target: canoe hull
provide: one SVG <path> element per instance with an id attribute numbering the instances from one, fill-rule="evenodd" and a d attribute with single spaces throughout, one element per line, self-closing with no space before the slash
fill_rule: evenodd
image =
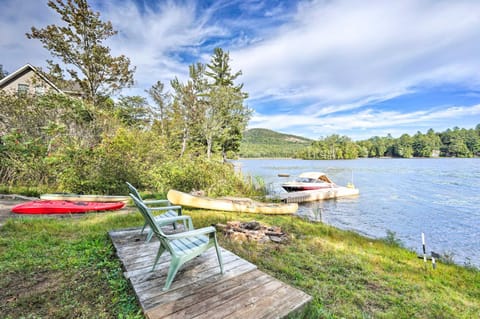
<path id="1" fill-rule="evenodd" d="M 286 204 L 274 203 L 260 203 L 247 198 L 223 198 L 216 199 L 205 197 L 192 195 L 174 190 L 170 190 L 167 195 L 168 200 L 175 205 L 180 205 L 197 208 L 222 211 L 237 212 L 261 214 L 281 215 L 286 214 L 292 214 L 296 212 L 299 206 L 295 203 Z"/>
<path id="2" fill-rule="evenodd" d="M 40 195 L 40 199 L 45 200 L 57 200 L 72 201 L 95 202 L 119 202 L 128 203 L 130 199 L 129 196 L 123 196 L 101 195 L 91 195 L 69 194 L 62 194 L 44 194 Z"/>
<path id="3" fill-rule="evenodd" d="M 20 204 L 15 206 L 11 209 L 13 213 L 20 214 L 74 214 L 91 212 L 96 211 L 102 211 L 117 210 L 124 207 L 126 203 L 120 202 L 105 203 L 97 202 L 66 201 L 56 200 L 37 200 Z"/>

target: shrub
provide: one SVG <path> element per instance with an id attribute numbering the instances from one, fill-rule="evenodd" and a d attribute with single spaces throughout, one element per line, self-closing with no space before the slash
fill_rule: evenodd
<path id="1" fill-rule="evenodd" d="M 154 186 L 158 192 L 165 194 L 170 189 L 174 189 L 186 192 L 194 190 L 200 190 L 205 191 L 207 195 L 214 196 L 249 194 L 256 193 L 252 186 L 244 181 L 242 176 L 236 173 L 232 165 L 202 158 L 189 159 L 185 158 L 163 163 L 159 165 L 154 169 L 153 174 Z"/>

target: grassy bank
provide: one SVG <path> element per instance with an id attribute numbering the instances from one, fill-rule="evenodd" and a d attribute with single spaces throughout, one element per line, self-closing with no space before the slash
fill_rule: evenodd
<path id="1" fill-rule="evenodd" d="M 451 265 L 439 264 L 436 270 L 425 269 L 421 260 L 413 253 L 381 241 L 370 240 L 350 232 L 341 231 L 327 225 L 310 223 L 295 217 L 241 215 L 194 210 L 185 212 L 193 217 L 196 227 L 229 220 L 256 220 L 267 224 L 280 226 L 291 235 L 289 244 L 260 245 L 249 243 L 240 244 L 231 242 L 220 236 L 221 245 L 255 264 L 264 271 L 312 295 L 314 300 L 299 317 L 307 318 L 474 318 L 480 313 L 480 271 Z M 0 313 L 3 318 L 142 318 L 141 313 L 132 291 L 123 277 L 120 266 L 107 235 L 108 230 L 142 225 L 140 214 L 109 213 L 62 219 L 41 218 L 9 220 L 0 230 Z"/>

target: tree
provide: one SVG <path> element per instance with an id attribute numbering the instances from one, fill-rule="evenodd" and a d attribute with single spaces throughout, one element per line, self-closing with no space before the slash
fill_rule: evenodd
<path id="1" fill-rule="evenodd" d="M 0 65 L 0 80 L 7 76 L 8 74 L 8 72 L 3 69 L 3 65 L 1 63 Z"/>
<path id="2" fill-rule="evenodd" d="M 393 145 L 393 155 L 405 158 L 409 158 L 413 156 L 413 149 L 412 147 L 413 141 L 409 134 L 403 134 L 400 138 L 395 141 Z"/>
<path id="3" fill-rule="evenodd" d="M 206 76 L 211 80 L 209 87 L 208 101 L 205 114 L 206 120 L 204 127 L 204 131 L 207 144 L 207 157 L 210 158 L 213 146 L 215 140 L 219 143 L 224 161 L 226 161 L 227 151 L 238 152 L 241 139 L 250 118 L 252 111 L 244 105 L 244 101 L 249 95 L 242 91 L 243 84 L 235 85 L 234 81 L 243 73 L 240 71 L 233 73 L 229 64 L 230 60 L 229 53 L 224 51 L 220 48 L 215 48 L 210 64 L 207 64 Z"/>
<path id="4" fill-rule="evenodd" d="M 227 86 L 213 86 L 209 92 L 208 101 L 206 108 L 204 126 L 203 126 L 207 144 L 207 157 L 210 158 L 213 146 L 214 139 L 216 139 L 220 145 L 223 159 L 226 161 L 228 151 L 238 152 L 243 132 L 247 124 L 248 119 L 250 115 L 250 111 L 244 107 L 242 94 L 234 88 Z"/>
<path id="5" fill-rule="evenodd" d="M 151 124 L 152 120 L 152 116 L 151 111 L 145 98 L 140 96 L 121 96 L 116 104 L 114 112 L 115 116 L 124 124 L 130 127 L 143 128 Z"/>
<path id="6" fill-rule="evenodd" d="M 190 78 L 186 84 L 182 84 L 177 78 L 171 81 L 171 85 L 174 91 L 173 112 L 174 116 L 173 120 L 174 124 L 173 125 L 180 129 L 181 143 L 180 157 L 182 157 L 187 149 L 188 143 L 192 140 L 193 132 L 200 130 L 201 124 L 204 120 L 205 108 L 206 82 L 204 76 L 205 66 L 200 63 L 190 65 L 189 70 Z"/>
<path id="7" fill-rule="evenodd" d="M 234 86 L 234 80 L 243 74 L 241 70 L 233 74 L 232 73 L 229 63 L 230 61 L 229 53 L 224 51 L 220 48 L 214 48 L 214 54 L 211 59 L 211 63 L 206 65 L 209 70 L 204 73 L 209 77 L 214 80 L 213 85 L 216 86 L 223 86 L 233 87 L 240 92 L 244 84 Z"/>
<path id="8" fill-rule="evenodd" d="M 161 135 L 169 137 L 168 123 L 172 116 L 172 105 L 169 100 L 169 94 L 164 92 L 164 85 L 161 81 L 157 81 L 150 89 L 146 91 L 150 96 L 156 104 L 156 108 L 154 108 L 155 117 L 159 120 L 160 126 Z"/>
<path id="9" fill-rule="evenodd" d="M 30 39 L 38 39 L 53 56 L 59 58 L 66 66 L 66 70 L 70 75 L 80 86 L 85 93 L 87 98 L 96 105 L 100 104 L 106 97 L 123 88 L 133 85 L 133 75 L 135 68 L 130 68 L 130 60 L 123 55 L 113 57 L 110 53 L 110 48 L 102 44 L 107 39 L 115 35 L 118 31 L 114 31 L 110 21 L 104 22 L 100 20 L 100 13 L 92 11 L 86 0 L 50 0 L 47 5 L 57 12 L 66 24 L 65 26 L 50 25 L 42 29 L 31 27 L 31 32 L 25 35 Z M 60 66 L 50 61 L 51 67 L 61 70 Z"/>

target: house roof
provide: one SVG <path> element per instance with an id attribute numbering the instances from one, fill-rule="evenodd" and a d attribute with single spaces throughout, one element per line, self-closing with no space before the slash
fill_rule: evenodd
<path id="1" fill-rule="evenodd" d="M 7 76 L 0 80 L 0 89 L 4 88 L 7 85 L 19 77 L 31 70 L 32 71 L 43 80 L 59 93 L 64 93 L 59 88 L 44 75 L 31 65 L 27 63 L 23 66 Z"/>

